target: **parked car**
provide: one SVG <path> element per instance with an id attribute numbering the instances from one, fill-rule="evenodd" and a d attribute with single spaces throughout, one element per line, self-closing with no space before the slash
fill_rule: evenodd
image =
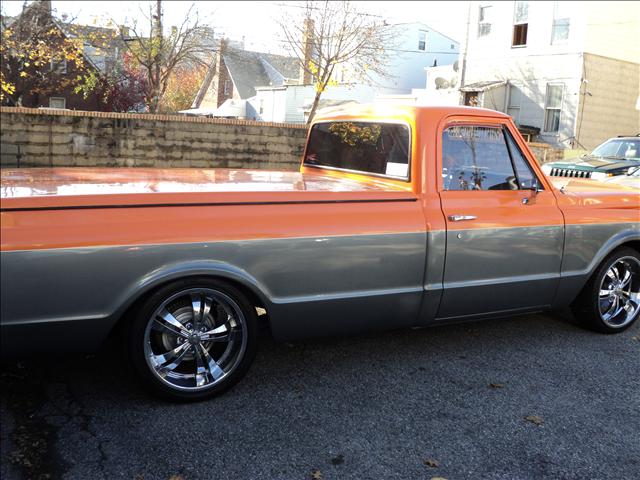
<path id="1" fill-rule="evenodd" d="M 615 185 L 621 185 L 638 189 L 640 189 L 640 166 L 635 167 L 630 167 L 627 173 L 622 175 L 612 176 L 602 181 L 605 183 Z"/>
<path id="2" fill-rule="evenodd" d="M 542 169 L 545 174 L 554 177 L 588 178 L 603 181 L 613 177 L 629 175 L 640 166 L 640 136 L 622 136 L 607 140 L 591 152 L 576 159 L 543 164 Z"/>
<path id="3" fill-rule="evenodd" d="M 175 399 L 195 400 L 218 394 L 238 381 L 248 369 L 256 352 L 258 325 L 265 323 L 278 341 L 372 330 L 428 326 L 571 306 L 584 326 L 602 333 L 618 333 L 630 327 L 640 315 L 640 192 L 600 185 L 555 188 L 541 170 L 510 117 L 495 111 L 465 107 L 423 107 L 353 106 L 330 110 L 314 118 L 299 172 L 238 170 L 102 169 L 69 168 L 4 170 L 2 175 L 1 234 L 1 345 L 2 355 L 95 350 L 118 325 L 123 330 L 133 368 L 153 391 Z"/>

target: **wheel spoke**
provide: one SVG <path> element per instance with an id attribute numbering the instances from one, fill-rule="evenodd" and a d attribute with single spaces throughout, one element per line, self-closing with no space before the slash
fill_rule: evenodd
<path id="1" fill-rule="evenodd" d="M 617 309 L 619 301 L 617 296 L 615 297 L 614 297 L 611 303 L 607 308 L 605 312 L 603 312 L 603 317 L 606 317 L 606 319 L 610 319 L 611 317 L 610 312 L 614 311 Z"/>
<path id="2" fill-rule="evenodd" d="M 159 327 L 160 330 L 182 338 L 188 338 L 189 332 L 171 313 L 163 309 L 158 314 L 154 320 L 154 327 Z"/>
<path id="3" fill-rule="evenodd" d="M 200 345 L 194 345 L 194 358 L 196 370 L 195 375 L 195 386 L 198 387 L 204 386 L 207 382 L 206 370 L 205 365 L 201 352 L 199 348 Z"/>
<path id="4" fill-rule="evenodd" d="M 613 290 L 609 289 L 601 289 L 599 295 L 601 297 L 609 297 L 613 292 Z"/>
<path id="5" fill-rule="evenodd" d="M 625 288 L 631 282 L 632 276 L 632 275 L 629 269 L 625 269 L 623 277 L 621 280 L 621 283 L 620 288 Z"/>
<path id="6" fill-rule="evenodd" d="M 204 296 L 202 292 L 196 293 L 191 293 L 191 300 L 194 330 L 197 329 L 202 320 L 203 316 L 203 300 L 202 302 Z"/>
<path id="7" fill-rule="evenodd" d="M 624 306 L 619 306 L 613 314 L 609 315 L 607 319 L 610 320 L 615 318 L 625 309 Z"/>
<path id="8" fill-rule="evenodd" d="M 174 349 L 163 354 L 156 355 L 152 355 L 150 359 L 156 370 L 174 370 L 182 361 L 189 350 L 189 343 L 183 343 Z"/>
<path id="9" fill-rule="evenodd" d="M 620 280 L 620 273 L 617 265 L 614 265 L 612 268 L 613 272 L 615 276 L 616 280 Z"/>
<path id="10" fill-rule="evenodd" d="M 205 363 L 207 371 L 215 381 L 222 377 L 225 373 L 221 367 L 213 359 L 210 355 L 206 348 L 200 343 L 196 349 L 199 349 Z"/>
<path id="11" fill-rule="evenodd" d="M 226 342 L 230 340 L 233 333 L 233 331 L 229 329 L 228 324 L 224 324 L 220 326 L 206 332 L 201 335 L 202 341 L 215 342 Z"/>

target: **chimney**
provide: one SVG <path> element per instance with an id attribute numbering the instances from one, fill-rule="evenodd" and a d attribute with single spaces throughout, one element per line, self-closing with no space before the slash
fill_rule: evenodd
<path id="1" fill-rule="evenodd" d="M 307 85 L 313 83 L 313 77 L 307 69 L 309 68 L 313 58 L 314 36 L 314 21 L 310 18 L 306 18 L 304 21 L 303 40 L 302 47 L 303 45 L 304 65 L 307 68 L 300 67 L 300 79 L 303 85 Z"/>
<path id="2" fill-rule="evenodd" d="M 49 0 L 40 0 L 36 3 L 38 3 L 38 10 L 44 14 L 51 16 L 52 14 L 52 8 L 51 1 Z"/>

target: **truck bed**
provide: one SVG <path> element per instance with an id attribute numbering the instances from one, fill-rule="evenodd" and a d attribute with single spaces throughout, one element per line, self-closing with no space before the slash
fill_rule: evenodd
<path id="1" fill-rule="evenodd" d="M 343 200 L 357 199 L 366 200 L 413 196 L 409 184 L 401 185 L 396 182 L 359 176 L 333 175 L 325 173 L 304 173 L 285 171 L 215 169 L 89 168 L 40 168 L 36 169 L 9 169 L 2 172 L 1 200 L 3 210 L 109 207 L 114 206 L 181 205 L 209 203 L 231 203 Z"/>

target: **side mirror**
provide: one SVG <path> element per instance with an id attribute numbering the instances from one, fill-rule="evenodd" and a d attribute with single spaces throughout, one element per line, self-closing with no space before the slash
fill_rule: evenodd
<path id="1" fill-rule="evenodd" d="M 543 191 L 543 187 L 542 189 L 537 178 L 534 178 L 532 182 L 531 186 L 530 186 L 524 189 L 532 191 L 533 195 L 537 195 L 540 191 Z"/>

